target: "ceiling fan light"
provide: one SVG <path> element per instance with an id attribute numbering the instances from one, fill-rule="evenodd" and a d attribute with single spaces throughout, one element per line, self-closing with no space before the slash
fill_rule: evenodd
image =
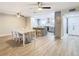
<path id="1" fill-rule="evenodd" d="M 39 11 L 43 10 L 41 9 L 43 8 L 38 8 Z"/>

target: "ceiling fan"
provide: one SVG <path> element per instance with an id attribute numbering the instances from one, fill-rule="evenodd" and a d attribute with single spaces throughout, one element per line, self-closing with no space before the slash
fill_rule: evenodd
<path id="1" fill-rule="evenodd" d="M 41 2 L 37 2 L 38 8 L 47 9 L 51 9 L 51 7 L 50 7 L 46 6 L 48 7 L 43 7 L 43 3 Z"/>
<path id="2" fill-rule="evenodd" d="M 51 7 L 46 5 L 48 5 L 48 4 L 41 2 L 37 2 L 37 4 L 33 4 L 33 5 L 37 5 L 37 9 L 39 10 L 46 9 L 51 9 Z"/>

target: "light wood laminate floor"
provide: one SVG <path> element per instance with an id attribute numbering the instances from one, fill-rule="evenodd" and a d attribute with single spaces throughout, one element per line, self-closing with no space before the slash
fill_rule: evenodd
<path id="1" fill-rule="evenodd" d="M 28 44 L 27 43 L 25 47 L 24 48 L 22 44 L 17 43 L 11 39 L 9 38 L 11 37 L 0 38 L 0 55 L 3 56 L 7 55 L 8 57 L 8 55 L 11 56 L 76 56 L 74 55 L 78 56 L 79 54 L 79 37 L 73 36 L 69 36 L 63 39 L 55 39 L 53 35 L 49 34 L 48 35 L 43 37 L 38 37 L 36 40 L 32 40 L 32 42 Z"/>

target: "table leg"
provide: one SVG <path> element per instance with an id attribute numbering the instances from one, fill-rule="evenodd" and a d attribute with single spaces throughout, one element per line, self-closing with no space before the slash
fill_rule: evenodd
<path id="1" fill-rule="evenodd" d="M 34 33 L 34 39 L 36 39 L 37 38 L 36 31 Z"/>
<path id="2" fill-rule="evenodd" d="M 25 34 L 23 34 L 23 46 L 25 46 Z"/>

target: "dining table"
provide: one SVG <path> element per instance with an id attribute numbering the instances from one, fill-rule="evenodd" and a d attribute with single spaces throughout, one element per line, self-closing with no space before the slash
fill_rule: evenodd
<path id="1" fill-rule="evenodd" d="M 31 35 L 34 31 L 35 33 L 34 34 L 36 38 L 36 34 L 35 30 L 31 29 L 21 29 L 23 30 L 18 30 L 17 32 L 22 35 L 23 45 L 24 46 L 25 46 L 26 36 L 26 34 L 31 33 Z M 28 37 L 27 40 L 28 41 L 29 41 Z"/>

